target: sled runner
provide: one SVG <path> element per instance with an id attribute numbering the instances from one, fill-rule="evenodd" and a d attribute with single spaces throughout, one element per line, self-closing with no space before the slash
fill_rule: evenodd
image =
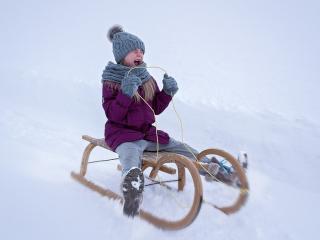
<path id="1" fill-rule="evenodd" d="M 174 217 L 170 218 L 164 212 L 164 216 L 154 213 L 154 207 L 147 211 L 142 207 L 139 213 L 139 217 L 162 229 L 172 230 L 176 230 L 184 228 L 192 223 L 199 213 L 203 201 L 203 187 L 201 178 L 199 174 L 199 169 L 208 169 L 208 164 L 197 161 L 191 161 L 182 155 L 165 152 L 159 152 L 158 161 L 156 161 L 157 157 L 156 152 L 144 152 L 142 162 L 142 169 L 146 177 L 150 182 L 144 186 L 156 185 L 169 191 L 169 193 L 163 192 L 167 197 L 177 203 L 183 208 L 183 212 Z M 237 212 L 245 203 L 248 197 L 248 182 L 244 170 L 237 160 L 231 155 L 223 150 L 215 149 L 208 149 L 199 153 L 196 157 L 199 161 L 204 157 L 210 155 L 220 156 L 227 160 L 237 175 L 238 183 L 237 187 L 230 186 L 238 191 L 234 200 L 225 206 L 220 206 L 213 204 L 209 204 L 219 210 L 227 214 L 231 214 Z M 111 151 L 103 139 L 98 139 L 85 135 L 81 137 L 89 143 L 83 153 L 81 165 L 79 173 L 71 172 L 71 176 L 80 183 L 106 197 L 117 200 L 122 204 L 123 200 L 121 195 L 115 192 L 105 188 L 87 179 L 86 175 L 88 168 L 90 154 L 94 148 L 98 146 Z M 162 201 L 161 204 L 168 212 L 172 212 L 170 209 L 170 202 Z M 169 176 L 174 176 L 175 180 L 165 180 Z M 181 201 L 181 196 L 189 200 L 187 202 Z M 121 170 L 121 166 L 118 164 L 118 170 Z M 151 202 L 155 199 L 150 196 Z M 181 194 L 185 192 L 185 195 Z"/>

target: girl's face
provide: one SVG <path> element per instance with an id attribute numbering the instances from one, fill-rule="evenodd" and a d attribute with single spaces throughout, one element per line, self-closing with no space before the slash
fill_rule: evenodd
<path id="1" fill-rule="evenodd" d="M 130 67 L 134 67 L 139 65 L 143 63 L 143 59 L 144 55 L 141 49 L 135 49 L 127 54 L 123 61 L 123 64 L 126 66 Z"/>

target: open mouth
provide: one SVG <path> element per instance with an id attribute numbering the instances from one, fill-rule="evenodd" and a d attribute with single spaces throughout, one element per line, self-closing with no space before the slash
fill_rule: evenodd
<path id="1" fill-rule="evenodd" d="M 142 64 L 142 60 L 138 59 L 134 61 L 134 65 L 137 66 L 141 64 Z"/>

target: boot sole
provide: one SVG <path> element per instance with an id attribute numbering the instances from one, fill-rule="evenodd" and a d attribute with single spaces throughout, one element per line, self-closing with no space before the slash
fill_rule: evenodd
<path id="1" fill-rule="evenodd" d="M 123 191 L 124 200 L 123 213 L 129 217 L 133 217 L 139 214 L 139 208 L 142 201 L 142 195 L 144 187 L 144 178 L 143 174 L 141 170 L 137 168 L 133 169 L 125 176 L 122 187 Z M 141 181 L 140 183 L 138 182 Z"/>

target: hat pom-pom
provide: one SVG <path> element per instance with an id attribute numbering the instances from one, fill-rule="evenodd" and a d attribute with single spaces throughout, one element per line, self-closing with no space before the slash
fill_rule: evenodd
<path id="1" fill-rule="evenodd" d="M 123 32 L 123 30 L 122 26 L 118 25 L 115 25 L 109 29 L 107 36 L 110 41 L 112 41 L 114 37 L 115 34 L 121 32 Z"/>

